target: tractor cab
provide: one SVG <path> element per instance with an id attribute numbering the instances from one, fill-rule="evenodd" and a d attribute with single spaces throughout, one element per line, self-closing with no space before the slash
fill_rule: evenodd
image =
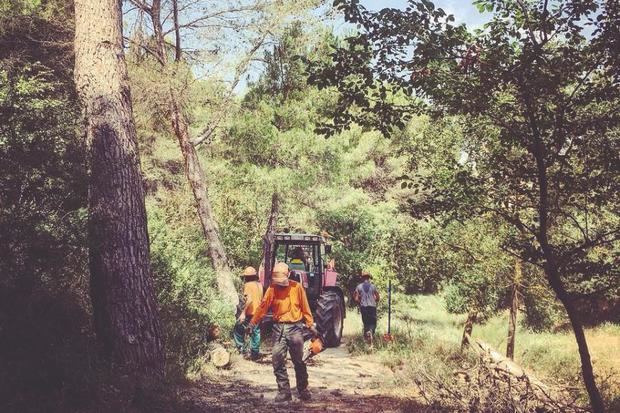
<path id="1" fill-rule="evenodd" d="M 331 253 L 331 245 L 326 244 L 323 236 L 307 234 L 299 234 L 277 233 L 274 237 L 274 243 L 272 249 L 271 269 L 278 262 L 283 262 L 289 265 L 290 273 L 289 278 L 301 283 L 306 290 L 311 305 L 320 295 L 324 287 L 336 287 L 337 275 L 335 270 L 327 265 L 326 256 Z M 260 281 L 266 288 L 269 284 L 269 277 L 265 277 L 264 273 L 260 273 Z"/>
<path id="2" fill-rule="evenodd" d="M 344 295 L 337 283 L 337 273 L 326 257 L 331 253 L 331 246 L 325 243 L 325 239 L 321 235 L 304 234 L 276 233 L 273 237 L 273 243 L 271 247 L 271 260 L 269 268 L 273 268 L 276 262 L 283 262 L 289 265 L 289 278 L 298 282 L 305 288 L 310 306 L 317 324 L 317 328 L 323 337 L 323 342 L 328 346 L 336 346 L 340 344 L 342 334 L 343 320 L 345 316 Z M 259 274 L 260 282 L 267 288 L 271 279 L 261 270 Z"/>

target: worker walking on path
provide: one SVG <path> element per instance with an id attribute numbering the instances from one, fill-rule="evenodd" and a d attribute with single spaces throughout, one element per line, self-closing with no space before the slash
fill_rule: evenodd
<path id="1" fill-rule="evenodd" d="M 355 302 L 359 305 L 363 323 L 363 330 L 364 336 L 368 344 L 372 345 L 372 343 L 375 332 L 377 321 L 377 304 L 379 300 L 379 295 L 377 289 L 370 281 L 371 277 L 370 273 L 366 271 L 362 271 L 362 282 L 356 288 L 353 297 Z"/>
<path id="2" fill-rule="evenodd" d="M 252 267 L 247 267 L 243 273 L 244 284 L 243 291 L 243 297 L 240 303 L 237 316 L 237 321 L 234 328 L 233 334 L 236 347 L 241 354 L 246 354 L 246 330 L 251 320 L 262 300 L 263 294 L 263 287 L 258 280 L 257 271 Z M 259 358 L 260 338 L 260 327 L 256 325 L 248 331 L 250 348 L 250 359 L 255 360 Z"/>
<path id="3" fill-rule="evenodd" d="M 272 273 L 271 284 L 267 290 L 261 303 L 249 324 L 249 328 L 256 326 L 271 308 L 274 322 L 272 334 L 273 341 L 272 364 L 278 387 L 278 393 L 274 402 L 284 402 L 292 399 L 290 385 L 286 368 L 287 351 L 289 352 L 294 366 L 298 393 L 301 400 L 309 400 L 311 396 L 308 390 L 308 378 L 307 369 L 303 357 L 303 346 L 304 340 L 302 332 L 304 325 L 311 330 L 313 334 L 318 335 L 313 319 L 304 288 L 299 283 L 288 279 L 289 267 L 284 263 L 276 263 Z"/>

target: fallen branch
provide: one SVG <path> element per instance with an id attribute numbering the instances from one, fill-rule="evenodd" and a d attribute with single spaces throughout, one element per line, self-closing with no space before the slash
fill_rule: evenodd
<path id="1" fill-rule="evenodd" d="M 494 350 L 491 346 L 479 339 L 473 340 L 468 336 L 469 347 L 477 354 L 478 354 L 492 372 L 500 379 L 502 379 L 517 392 L 517 395 L 529 394 L 546 408 L 566 412 L 585 412 L 590 411 L 583 407 L 576 405 L 576 397 L 572 397 L 567 388 L 557 387 L 552 387 L 544 383 L 540 380 L 513 361 L 507 358 L 500 353 Z"/>

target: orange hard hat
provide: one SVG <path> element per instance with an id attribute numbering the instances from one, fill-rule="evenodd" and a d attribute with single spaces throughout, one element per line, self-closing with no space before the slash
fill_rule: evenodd
<path id="1" fill-rule="evenodd" d="M 257 274 L 257 272 L 255 268 L 251 266 L 247 266 L 243 272 L 243 276 L 246 277 L 256 276 Z"/>
<path id="2" fill-rule="evenodd" d="M 361 277 L 363 278 L 368 277 L 366 278 L 371 278 L 371 274 L 368 271 L 364 270 L 361 273 Z"/>
<path id="3" fill-rule="evenodd" d="M 272 273 L 271 282 L 276 285 L 283 286 L 287 286 L 289 283 L 288 276 L 289 272 L 289 268 L 287 264 L 281 262 L 274 265 Z"/>

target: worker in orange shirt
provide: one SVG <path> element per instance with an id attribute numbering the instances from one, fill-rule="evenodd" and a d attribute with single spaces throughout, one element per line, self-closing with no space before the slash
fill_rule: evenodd
<path id="1" fill-rule="evenodd" d="M 255 268 L 251 267 L 247 267 L 243 273 L 244 286 L 243 291 L 243 296 L 238 309 L 237 320 L 233 332 L 233 336 L 236 347 L 241 354 L 245 354 L 246 347 L 245 338 L 245 330 L 260 304 L 263 296 L 263 287 L 259 281 Z M 260 328 L 257 326 L 249 330 L 249 337 L 250 351 L 249 358 L 256 361 L 259 357 L 260 339 Z"/>
<path id="2" fill-rule="evenodd" d="M 313 319 L 304 288 L 299 283 L 288 279 L 289 267 L 284 263 L 277 263 L 272 271 L 271 283 L 261 303 L 250 322 L 249 328 L 256 326 L 271 308 L 274 322 L 272 334 L 273 339 L 272 362 L 278 388 L 278 393 L 274 402 L 284 402 L 292 399 L 290 385 L 286 368 L 286 356 L 288 351 L 294 366 L 298 393 L 301 400 L 309 400 L 311 396 L 308 390 L 308 378 L 307 369 L 303 357 L 303 330 L 304 324 L 316 337 L 318 334 Z"/>

